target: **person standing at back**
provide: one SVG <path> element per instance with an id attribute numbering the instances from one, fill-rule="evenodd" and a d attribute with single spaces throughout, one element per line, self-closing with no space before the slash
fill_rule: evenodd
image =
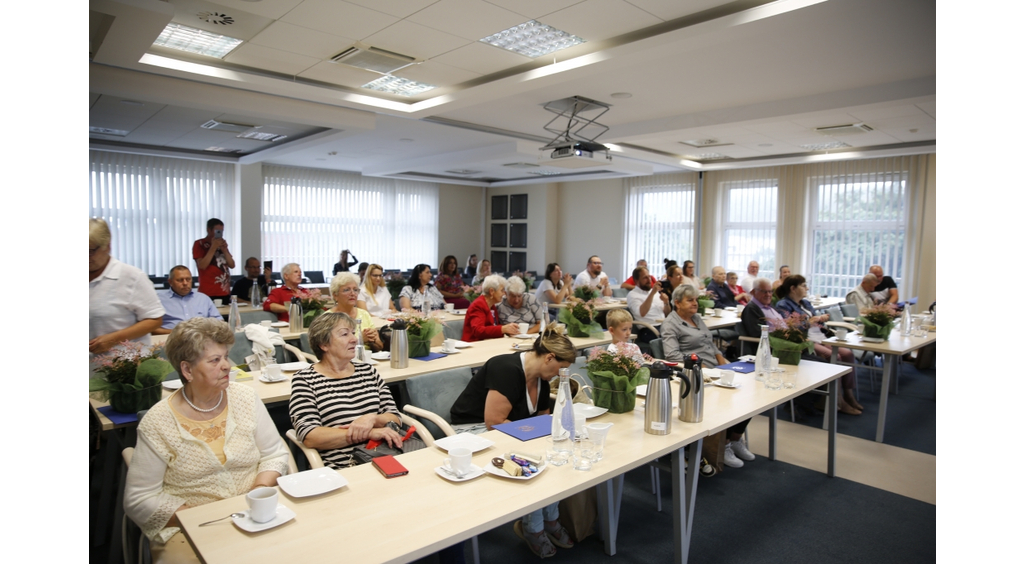
<path id="1" fill-rule="evenodd" d="M 230 269 L 235 268 L 235 262 L 229 251 L 227 242 L 224 238 L 224 225 L 222 221 L 216 218 L 210 218 L 207 223 L 207 236 L 194 242 L 192 253 L 197 265 L 199 276 L 199 292 L 207 295 L 212 299 L 228 299 L 231 291 Z"/>

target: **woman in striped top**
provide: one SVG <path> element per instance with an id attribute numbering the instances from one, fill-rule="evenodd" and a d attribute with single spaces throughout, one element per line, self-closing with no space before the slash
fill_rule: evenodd
<path id="1" fill-rule="evenodd" d="M 401 427 L 401 420 L 395 402 L 379 373 L 369 364 L 352 362 L 357 344 L 354 321 L 346 314 L 328 312 L 316 318 L 309 329 L 310 345 L 320 362 L 293 375 L 289 414 L 298 437 L 306 447 L 318 449 L 325 465 L 335 469 L 351 466 L 356 463 L 352 453 L 355 447 L 372 439 L 388 443 L 392 448 L 401 446 L 401 435 L 387 425 L 392 422 Z"/>

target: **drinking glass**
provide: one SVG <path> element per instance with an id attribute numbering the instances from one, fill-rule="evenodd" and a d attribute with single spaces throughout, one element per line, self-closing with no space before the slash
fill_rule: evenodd
<path id="1" fill-rule="evenodd" d="M 574 441 L 573 454 L 573 469 L 583 471 L 591 471 L 596 453 L 593 439 L 578 438 Z"/>
<path id="2" fill-rule="evenodd" d="M 561 466 L 567 463 L 572 452 L 572 441 L 566 437 L 558 438 L 548 437 L 548 441 L 546 457 L 548 462 L 554 466 Z"/>

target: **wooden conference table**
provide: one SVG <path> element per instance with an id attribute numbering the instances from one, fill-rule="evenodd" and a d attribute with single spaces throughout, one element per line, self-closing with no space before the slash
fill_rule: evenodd
<path id="1" fill-rule="evenodd" d="M 834 337 L 824 340 L 823 343 L 832 347 L 831 363 L 838 363 L 838 351 L 840 347 L 858 350 L 864 350 L 873 352 L 883 357 L 880 403 L 876 431 L 876 442 L 883 442 L 888 398 L 890 384 L 898 375 L 896 374 L 898 361 L 901 356 L 936 342 L 937 335 L 935 331 L 929 331 L 924 338 L 901 335 L 899 331 L 894 329 L 890 334 L 889 340 L 879 343 L 864 342 L 860 333 L 849 333 L 845 341 L 839 341 Z"/>
<path id="2" fill-rule="evenodd" d="M 738 389 L 708 387 L 703 422 L 691 425 L 673 418 L 670 434 L 659 437 L 644 433 L 643 400 L 638 398 L 634 412 L 603 415 L 591 421 L 614 423 L 606 443 L 603 459 L 588 472 L 574 471 L 571 462 L 561 467 L 549 467 L 531 481 L 519 481 L 487 475 L 461 483 L 451 483 L 434 473 L 447 454 L 438 448 L 428 448 L 397 457 L 410 474 L 386 481 L 370 464 L 340 470 L 348 486 L 316 497 L 293 498 L 281 492 L 279 500 L 297 514 L 296 518 L 276 528 L 252 534 L 241 531 L 228 520 L 201 528 L 197 525 L 247 508 L 243 495 L 178 512 L 185 535 L 201 559 L 208 564 L 260 561 L 274 562 L 316 558 L 342 550 L 348 562 L 409 562 L 470 538 L 587 488 L 599 486 L 600 524 L 607 552 L 614 555 L 618 513 L 617 500 L 622 488 L 622 473 L 667 455 L 672 462 L 675 562 L 687 562 L 702 439 L 771 408 L 770 458 L 774 458 L 774 407 L 827 382 L 830 394 L 829 475 L 834 475 L 836 380 L 851 369 L 847 367 L 805 361 L 799 367 L 785 367 L 795 373 L 795 388 L 771 391 L 748 375 L 737 375 Z M 492 458 L 510 450 L 543 454 L 546 442 L 544 437 L 524 443 L 500 432 L 492 431 L 480 435 L 496 442 L 494 446 L 474 454 L 472 463 L 482 468 Z M 688 473 L 684 474 L 684 446 L 691 451 Z"/>

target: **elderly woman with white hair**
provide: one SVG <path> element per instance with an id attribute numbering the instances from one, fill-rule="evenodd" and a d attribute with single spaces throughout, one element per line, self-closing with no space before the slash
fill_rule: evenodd
<path id="1" fill-rule="evenodd" d="M 482 294 L 469 306 L 464 322 L 462 340 L 469 342 L 501 337 L 506 334 L 511 335 L 519 334 L 517 323 L 498 324 L 493 308 L 504 299 L 505 293 L 506 279 L 499 275 L 490 275 L 485 278 L 482 285 Z"/>
<path id="2" fill-rule="evenodd" d="M 359 280 L 358 276 L 349 272 L 342 272 L 332 278 L 330 285 L 331 295 L 337 305 L 329 311 L 337 313 L 344 313 L 354 320 L 359 320 L 364 344 L 370 347 L 373 352 L 378 352 L 384 349 L 384 345 L 369 313 L 356 305 L 360 294 Z"/>
<path id="3" fill-rule="evenodd" d="M 532 294 L 527 293 L 525 282 L 518 276 L 509 277 L 506 289 L 506 295 L 503 301 L 499 302 L 496 306 L 499 322 L 503 324 L 515 323 L 513 324 L 526 323 L 530 325 L 528 333 L 539 333 L 541 317 L 546 315 L 541 305 Z"/>
<path id="4" fill-rule="evenodd" d="M 311 291 L 303 289 L 299 286 L 302 279 L 302 271 L 297 263 L 288 263 L 282 268 L 281 273 L 284 285 L 273 289 L 264 303 L 263 310 L 276 313 L 280 321 L 289 321 L 288 308 L 293 297 L 302 297 Z M 319 294 L 319 290 L 313 290 L 314 293 Z"/>

